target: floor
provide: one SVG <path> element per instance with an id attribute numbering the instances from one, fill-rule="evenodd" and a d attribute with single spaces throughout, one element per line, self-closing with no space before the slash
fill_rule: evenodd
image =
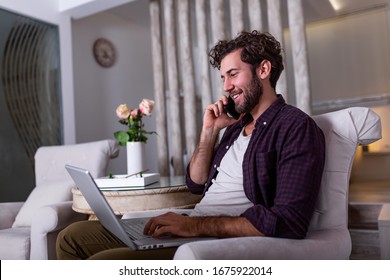
<path id="1" fill-rule="evenodd" d="M 357 203 L 361 202 L 368 203 L 390 203 L 390 181 L 363 181 L 361 182 L 351 182 L 350 186 L 349 201 Z"/>
<path id="2" fill-rule="evenodd" d="M 382 208 L 383 204 L 390 204 L 390 181 L 368 181 L 366 182 L 353 182 L 350 184 L 349 201 L 349 225 L 352 241 L 352 248 L 351 259 L 366 260 L 377 260 L 381 259 L 379 235 L 377 219 Z"/>

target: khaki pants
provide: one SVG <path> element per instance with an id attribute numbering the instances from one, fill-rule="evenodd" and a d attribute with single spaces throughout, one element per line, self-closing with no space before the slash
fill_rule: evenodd
<path id="1" fill-rule="evenodd" d="M 68 259 L 72 260 L 81 259 L 119 260 L 128 259 L 144 260 L 151 259 L 157 260 L 173 259 L 173 257 L 177 248 L 167 248 L 161 249 L 136 251 L 129 248 L 119 239 L 104 228 L 99 221 L 82 221 L 72 224 L 59 233 L 56 246 L 57 259 L 61 260 Z"/>

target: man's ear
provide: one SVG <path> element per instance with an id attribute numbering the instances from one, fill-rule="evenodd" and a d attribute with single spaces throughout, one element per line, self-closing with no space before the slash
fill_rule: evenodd
<path id="1" fill-rule="evenodd" d="M 257 72 L 258 77 L 262 80 L 263 80 L 270 77 L 271 71 L 272 66 L 270 61 L 267 60 L 263 60 L 257 68 L 256 72 Z"/>

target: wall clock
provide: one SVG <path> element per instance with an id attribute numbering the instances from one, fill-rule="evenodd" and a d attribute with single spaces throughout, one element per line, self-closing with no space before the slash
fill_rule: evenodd
<path id="1" fill-rule="evenodd" d="M 103 38 L 99 38 L 94 42 L 93 47 L 93 52 L 96 62 L 103 67 L 110 67 L 115 63 L 116 59 L 116 53 L 115 48 L 112 42 L 108 40 Z"/>

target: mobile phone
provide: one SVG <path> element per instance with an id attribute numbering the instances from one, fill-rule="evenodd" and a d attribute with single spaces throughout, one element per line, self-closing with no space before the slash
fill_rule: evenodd
<path id="1" fill-rule="evenodd" d="M 237 120 L 238 118 L 239 120 L 240 114 L 235 109 L 235 103 L 233 99 L 229 96 L 228 99 L 228 104 L 226 105 L 224 105 L 224 109 L 228 116 Z"/>

